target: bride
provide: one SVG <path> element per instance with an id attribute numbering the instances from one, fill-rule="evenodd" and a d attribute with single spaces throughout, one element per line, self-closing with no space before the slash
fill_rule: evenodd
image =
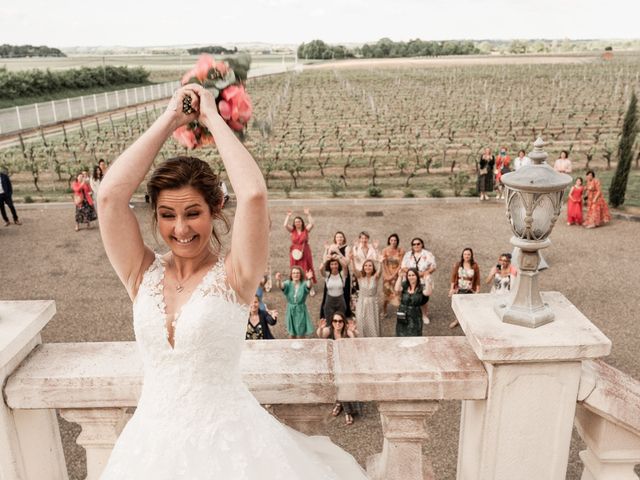
<path id="1" fill-rule="evenodd" d="M 269 221 L 266 187 L 258 166 L 218 113 L 213 95 L 198 85 L 187 85 L 176 92 L 163 115 L 111 166 L 101 185 L 98 202 L 101 233 L 107 255 L 133 302 L 134 332 L 144 367 L 144 383 L 137 410 L 120 435 L 101 478 L 105 480 L 217 479 L 222 480 L 367 479 L 355 460 L 324 437 L 308 437 L 279 423 L 261 407 L 242 382 L 239 365 L 250 301 L 267 266 Z M 238 200 L 229 253 L 223 257 L 214 222 L 220 218 L 223 198 L 218 179 L 206 162 L 188 156 L 166 160 L 152 174 L 147 185 L 153 212 L 153 223 L 170 252 L 160 255 L 144 244 L 138 221 L 128 206 L 129 199 L 143 180 L 166 139 L 175 129 L 197 119 L 211 131 Z M 182 112 L 183 99 L 188 96 L 195 112 L 187 115 Z"/>

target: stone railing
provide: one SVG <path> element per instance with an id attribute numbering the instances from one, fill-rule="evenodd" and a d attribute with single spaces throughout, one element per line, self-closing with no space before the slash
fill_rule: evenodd
<path id="1" fill-rule="evenodd" d="M 428 436 L 427 420 L 437 410 L 439 399 L 463 401 L 459 446 L 457 476 L 458 480 L 525 478 L 564 479 L 566 471 L 573 419 L 589 448 L 580 454 L 585 464 L 584 480 L 636 479 L 632 466 L 640 460 L 640 389 L 638 382 L 594 358 L 608 354 L 611 342 L 559 293 L 543 294 L 556 313 L 556 322 L 534 330 L 503 324 L 492 317 L 490 295 L 454 296 L 453 307 L 467 337 L 422 337 L 337 340 L 278 340 L 247 343 L 242 359 L 243 378 L 256 398 L 284 422 L 305 433 L 317 431 L 335 400 L 376 402 L 381 418 L 384 438 L 383 451 L 366 461 L 370 479 L 407 480 L 433 478 L 430 460 L 422 455 L 422 445 Z M 0 302 L 0 380 L 4 385 L 4 403 L 0 405 L 0 478 L 11 480 L 68 479 L 55 412 L 83 427 L 77 442 L 86 449 L 88 480 L 97 479 L 128 416 L 128 408 L 136 406 L 142 383 L 142 366 L 133 342 L 40 344 L 40 331 L 56 311 L 53 302 Z"/>
<path id="2" fill-rule="evenodd" d="M 640 463 L 640 382 L 601 361 L 584 361 L 582 365 L 582 375 L 575 424 L 581 437 L 587 445 L 587 450 L 580 452 L 580 457 L 585 467 L 582 480 L 637 480 L 638 476 L 634 472 L 634 466 Z"/>

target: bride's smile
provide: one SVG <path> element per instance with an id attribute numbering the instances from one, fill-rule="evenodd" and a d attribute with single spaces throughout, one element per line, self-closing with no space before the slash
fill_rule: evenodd
<path id="1" fill-rule="evenodd" d="M 208 249 L 213 225 L 213 218 L 209 208 L 202 196 L 195 188 L 189 186 L 178 189 L 162 190 L 158 197 L 157 222 L 160 235 L 176 256 L 192 258 L 198 256 Z"/>

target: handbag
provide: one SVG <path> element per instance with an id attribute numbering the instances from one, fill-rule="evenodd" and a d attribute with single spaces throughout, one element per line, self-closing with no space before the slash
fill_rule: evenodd
<path id="1" fill-rule="evenodd" d="M 291 250 L 291 255 L 294 260 L 298 261 L 302 259 L 303 255 L 303 251 L 299 249 L 295 249 L 295 248 Z"/>
<path id="2" fill-rule="evenodd" d="M 488 174 L 488 168 L 486 167 L 482 168 L 480 168 L 479 173 L 480 175 L 484 175 Z"/>
<path id="3" fill-rule="evenodd" d="M 405 325 L 409 322 L 408 321 L 406 313 L 406 308 L 405 306 L 401 304 L 396 314 L 396 319 L 398 324 Z"/>

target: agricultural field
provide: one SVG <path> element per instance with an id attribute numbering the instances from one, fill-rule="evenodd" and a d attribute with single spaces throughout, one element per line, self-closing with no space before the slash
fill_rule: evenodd
<path id="1" fill-rule="evenodd" d="M 177 80 L 190 68 L 196 63 L 199 55 L 190 55 L 185 53 L 184 55 L 148 54 L 106 55 L 70 55 L 66 57 L 1 58 L 0 65 L 6 67 L 8 71 L 18 71 L 34 69 L 49 69 L 53 71 L 84 67 L 118 66 L 143 67 L 151 72 L 150 78 L 151 82 L 161 82 Z M 280 55 L 276 54 L 253 54 L 252 59 L 252 68 L 258 68 L 283 63 L 291 64 L 295 61 L 295 54 Z"/>
<path id="2" fill-rule="evenodd" d="M 506 62 L 490 64 L 454 64 L 406 61 L 372 62 L 342 66 L 321 65 L 296 73 L 251 79 L 247 85 L 254 102 L 254 116 L 244 141 L 261 166 L 273 196 L 306 197 L 351 196 L 475 196 L 475 164 L 482 148 L 506 146 L 513 157 L 520 148 L 530 151 L 536 136 L 543 136 L 551 164 L 563 149 L 569 150 L 576 176 L 593 167 L 607 189 L 617 153 L 617 141 L 630 93 L 640 91 L 640 55 L 627 55 L 605 62 L 594 56 L 576 63 Z M 79 170 L 91 167 L 100 157 L 112 162 L 163 109 L 157 104 L 138 109 L 121 120 L 85 121 L 81 128 L 63 135 L 47 136 L 25 144 L 0 150 L 0 163 L 13 174 L 17 200 L 66 199 L 69 179 Z M 640 207 L 640 157 L 635 158 L 625 205 Z M 195 152 L 222 174 L 224 170 L 214 147 Z M 171 139 L 160 152 L 159 159 L 188 153 Z"/>

